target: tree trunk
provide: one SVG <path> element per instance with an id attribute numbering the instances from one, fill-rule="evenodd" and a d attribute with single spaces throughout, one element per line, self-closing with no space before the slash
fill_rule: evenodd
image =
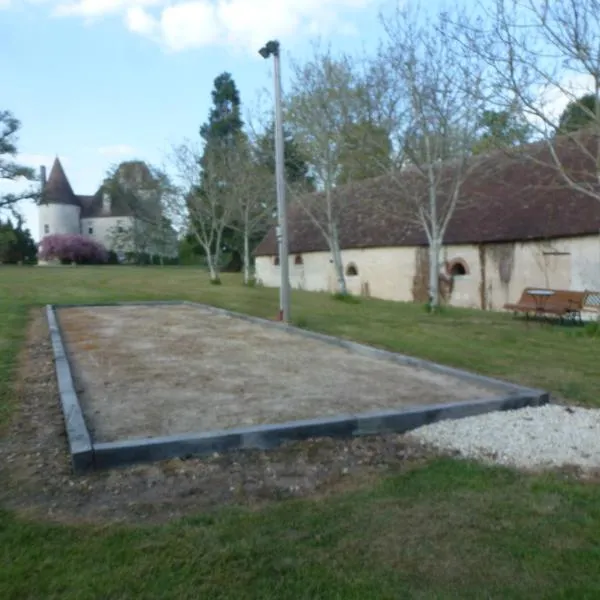
<path id="1" fill-rule="evenodd" d="M 207 264 L 209 271 L 210 281 L 214 281 L 218 280 L 218 272 L 215 266 L 214 256 L 210 252 L 206 252 L 206 258 Z"/>
<path id="2" fill-rule="evenodd" d="M 244 284 L 248 285 L 250 278 L 250 251 L 249 234 L 248 229 L 246 226 L 244 229 L 244 254 L 243 258 L 244 280 Z"/>
<path id="3" fill-rule="evenodd" d="M 348 293 L 346 283 L 342 259 L 337 231 L 335 225 L 332 229 L 331 240 L 331 246 L 332 255 L 338 288 L 338 293 L 345 295 Z"/>
<path id="4" fill-rule="evenodd" d="M 429 305 L 431 311 L 435 311 L 439 305 L 439 257 L 440 243 L 436 238 L 432 238 L 429 249 Z"/>
<path id="5" fill-rule="evenodd" d="M 433 163 L 428 166 L 429 200 L 429 218 L 431 225 L 429 240 L 430 244 L 429 249 L 429 308 L 432 312 L 436 310 L 439 304 L 439 257 L 440 241 L 437 205 L 437 193 Z M 431 156 L 429 149 L 429 139 L 426 135 L 425 140 L 428 158 Z"/>
<path id="6" fill-rule="evenodd" d="M 211 261 L 212 266 L 211 271 L 211 281 L 216 282 L 220 282 L 220 267 L 221 247 L 222 231 L 217 233 L 215 245 L 215 254 L 211 257 Z"/>

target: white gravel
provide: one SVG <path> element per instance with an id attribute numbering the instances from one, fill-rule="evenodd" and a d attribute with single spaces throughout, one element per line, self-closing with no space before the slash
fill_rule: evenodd
<path id="1" fill-rule="evenodd" d="M 551 468 L 566 466 L 576 466 L 586 470 L 600 468 L 600 410 L 549 404 L 541 407 L 489 413 L 464 419 L 443 421 L 414 430 L 409 435 L 422 443 L 444 451 L 453 451 L 462 457 L 476 459 L 488 463 L 493 463 L 528 469 Z"/>

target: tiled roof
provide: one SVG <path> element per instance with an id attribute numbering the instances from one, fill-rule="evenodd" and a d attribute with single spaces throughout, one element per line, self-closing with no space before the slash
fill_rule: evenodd
<path id="1" fill-rule="evenodd" d="M 547 146 L 539 144 L 528 147 L 527 154 L 510 155 L 500 150 L 477 160 L 462 186 L 460 202 L 449 223 L 444 242 L 451 244 L 508 242 L 576 236 L 600 232 L 600 201 L 567 186 L 556 170 L 548 166 L 552 160 Z M 399 175 L 394 179 L 387 175 L 337 188 L 333 195 L 343 208 L 339 225 L 341 249 L 395 246 L 418 246 L 428 244 L 423 229 L 411 219 L 410 206 L 411 190 L 424 190 L 422 181 L 417 179 L 413 170 Z M 288 213 L 289 251 L 295 253 L 329 250 L 323 235 L 298 204 L 290 206 Z M 567 138 L 555 143 L 555 149 L 562 162 L 577 181 L 593 187 L 595 183 L 592 161 L 573 140 Z M 274 255 L 278 251 L 273 227 L 255 250 L 255 255 Z M 318 193 L 303 199 L 312 202 L 324 201 Z M 447 169 L 448 178 L 452 173 L 450 164 Z"/>
<path id="2" fill-rule="evenodd" d="M 112 197 L 110 212 L 103 211 L 103 192 L 102 188 L 94 195 L 90 196 L 77 196 L 79 203 L 82 207 L 81 214 L 81 218 L 123 217 L 129 217 L 134 215 L 132 208 L 123 200 L 118 197 Z"/>
<path id="3" fill-rule="evenodd" d="M 41 202 L 45 204 L 57 204 L 78 205 L 78 201 L 74 194 L 70 184 L 60 161 L 57 156 L 54 162 L 47 181 L 43 191 Z"/>

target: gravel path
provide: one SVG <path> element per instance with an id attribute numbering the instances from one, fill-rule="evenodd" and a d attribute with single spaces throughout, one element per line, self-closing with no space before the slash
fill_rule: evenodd
<path id="1" fill-rule="evenodd" d="M 600 410 L 561 406 L 549 404 L 541 407 L 491 413 L 459 420 L 449 420 L 422 427 L 412 432 L 410 437 L 439 450 L 456 452 L 461 456 L 499 464 L 531 469 L 573 466 L 588 470 L 600 468 Z"/>

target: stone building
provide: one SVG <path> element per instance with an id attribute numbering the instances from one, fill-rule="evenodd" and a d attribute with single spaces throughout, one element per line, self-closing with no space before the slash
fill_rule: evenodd
<path id="1" fill-rule="evenodd" d="M 443 299 L 452 306 L 498 310 L 507 302 L 516 301 L 526 286 L 581 290 L 600 290 L 600 202 L 589 194 L 576 192 L 555 169 L 548 166 L 552 160 L 541 144 L 535 152 L 509 154 L 497 152 L 480 159 L 463 183 L 457 207 L 449 221 L 440 258 Z M 398 301 L 427 302 L 429 269 L 427 237 L 411 211 L 410 193 L 423 193 L 413 171 L 398 179 L 384 176 L 335 189 L 336 201 L 340 213 L 339 232 L 342 259 L 348 288 L 351 293 Z M 324 236 L 297 204 L 289 209 L 290 278 L 292 287 L 313 291 L 336 291 L 336 280 L 332 258 Z M 280 275 L 276 237 L 273 228 L 255 250 L 257 279 L 265 286 L 278 287 Z M 582 186 L 599 190 L 593 166 L 586 165 L 574 148 L 565 143 L 558 148 L 564 166 Z M 310 201 L 319 202 L 318 193 Z"/>

